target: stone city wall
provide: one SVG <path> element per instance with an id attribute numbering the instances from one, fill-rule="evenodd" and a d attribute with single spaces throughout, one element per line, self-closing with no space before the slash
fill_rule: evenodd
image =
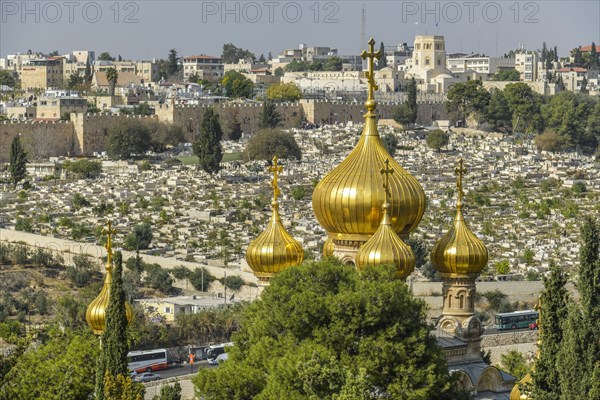
<path id="1" fill-rule="evenodd" d="M 5 121 L 0 123 L 0 162 L 7 162 L 10 154 L 10 145 L 14 137 L 20 134 L 32 159 L 55 156 L 86 155 L 105 151 L 105 139 L 111 126 L 123 119 L 135 118 L 145 122 L 157 121 L 174 124 L 182 127 L 187 140 L 192 141 L 198 133 L 204 112 L 208 109 L 209 105 L 193 106 L 184 106 L 164 104 L 155 107 L 155 115 L 147 116 L 71 113 L 71 121 L 39 122 L 28 121 L 22 122 Z M 302 100 L 298 102 L 282 103 L 276 105 L 276 109 L 282 117 L 281 124 L 284 128 L 295 127 L 302 120 L 320 124 L 352 121 L 356 123 L 362 122 L 365 111 L 363 102 L 336 102 L 316 100 Z M 225 134 L 229 129 L 229 123 L 235 119 L 239 121 L 244 133 L 250 134 L 258 129 L 263 106 L 261 103 L 247 104 L 228 103 L 214 106 L 220 116 Z M 418 109 L 417 125 L 431 125 L 433 120 L 444 120 L 448 118 L 443 103 L 421 102 Z M 383 119 L 390 119 L 392 108 L 401 103 L 397 102 L 380 102 L 377 109 L 378 116 Z"/>
<path id="2" fill-rule="evenodd" d="M 510 345 L 525 343 L 536 343 L 538 336 L 538 330 L 523 330 L 519 331 L 512 331 L 483 335 L 482 338 L 481 345 L 483 348 L 487 348 Z"/>
<path id="3" fill-rule="evenodd" d="M 21 136 L 21 140 L 26 150 L 30 156 L 29 158 L 44 158 L 61 155 L 74 154 L 77 152 L 77 144 L 74 138 L 74 124 L 68 121 L 43 122 L 31 121 L 18 122 L 6 121 L 0 122 L 0 162 L 8 162 L 10 154 L 10 146 L 15 136 Z"/>

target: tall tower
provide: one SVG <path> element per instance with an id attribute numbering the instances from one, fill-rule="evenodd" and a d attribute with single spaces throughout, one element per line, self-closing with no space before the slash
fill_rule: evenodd
<path id="1" fill-rule="evenodd" d="M 446 68 L 446 56 L 444 36 L 424 36 L 420 35 L 415 37 L 414 48 L 412 58 L 412 67 L 413 71 L 424 79 L 438 75 L 445 72 Z"/>
<path id="2" fill-rule="evenodd" d="M 474 235 L 467 225 L 462 212 L 463 198 L 463 176 L 466 172 L 461 158 L 456 169 L 458 197 L 456 207 L 456 212 L 453 224 L 449 230 L 435 245 L 431 254 L 431 260 L 443 281 L 442 293 L 443 297 L 443 310 L 438 325 L 445 332 L 454 335 L 467 342 L 467 359 L 475 360 L 480 359 L 480 344 L 483 331 L 480 320 L 475 316 L 474 308 L 476 291 L 475 280 L 488 262 L 488 252 L 483 242 Z"/>

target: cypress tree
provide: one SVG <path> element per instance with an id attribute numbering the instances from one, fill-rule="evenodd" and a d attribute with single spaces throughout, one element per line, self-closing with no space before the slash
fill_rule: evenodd
<path id="1" fill-rule="evenodd" d="M 567 400 L 578 399 L 600 399 L 599 385 L 593 380 L 600 375 L 600 333 L 598 329 L 598 322 L 600 315 L 600 228 L 596 220 L 588 216 L 585 220 L 581 232 L 582 245 L 580 249 L 577 288 L 580 295 L 580 303 L 570 305 L 569 314 L 563 329 L 563 345 L 560 350 L 558 362 L 561 387 L 561 399 Z"/>
<path id="2" fill-rule="evenodd" d="M 26 173 L 27 155 L 22 144 L 21 144 L 19 136 L 15 136 L 11 144 L 9 172 L 11 177 L 12 182 L 14 187 L 22 180 L 26 178 Z"/>
<path id="3" fill-rule="evenodd" d="M 382 43 L 381 41 L 379 50 L 380 54 L 380 57 L 378 61 L 378 69 L 383 69 L 383 68 L 387 67 L 387 60 L 385 52 L 385 47 L 383 41 Z"/>
<path id="4" fill-rule="evenodd" d="M 261 120 L 259 126 L 263 129 L 274 128 L 278 126 L 281 121 L 281 115 L 276 111 L 274 103 L 269 101 L 265 100 L 263 104 L 263 108 L 261 116 Z"/>
<path id="5" fill-rule="evenodd" d="M 222 152 L 221 142 L 223 134 L 218 115 L 212 106 L 205 113 L 202 120 L 198 139 L 193 145 L 194 154 L 198 156 L 199 160 L 199 166 L 205 171 L 211 174 L 220 171 L 220 163 L 223 157 Z"/>
<path id="6" fill-rule="evenodd" d="M 84 76 L 85 83 L 87 83 L 91 82 L 92 78 L 91 66 L 89 58 L 89 56 L 86 61 L 86 64 Z"/>
<path id="7" fill-rule="evenodd" d="M 106 312 L 106 322 L 103 340 L 104 368 L 107 373 L 113 376 L 122 375 L 126 376 L 128 371 L 127 366 L 127 354 L 129 350 L 128 346 L 126 330 L 128 323 L 125 305 L 125 293 L 123 288 L 122 275 L 122 256 L 121 252 L 115 252 L 114 259 L 113 275 L 108 305 Z"/>
<path id="8" fill-rule="evenodd" d="M 407 103 L 411 111 L 411 119 L 412 119 L 411 123 L 415 123 L 417 118 L 418 109 L 417 100 L 417 87 L 416 82 L 414 78 L 409 81 L 407 89 Z"/>
<path id="9" fill-rule="evenodd" d="M 559 366 L 557 356 L 563 342 L 563 330 L 562 325 L 567 315 L 567 306 L 569 299 L 569 294 L 566 288 L 567 276 L 558 265 L 552 263 L 550 267 L 550 275 L 544 278 L 544 289 L 541 295 L 542 313 L 540 321 L 540 338 L 541 342 L 538 361 L 537 359 L 533 376 L 533 392 L 535 400 L 551 400 L 560 398 Z"/>

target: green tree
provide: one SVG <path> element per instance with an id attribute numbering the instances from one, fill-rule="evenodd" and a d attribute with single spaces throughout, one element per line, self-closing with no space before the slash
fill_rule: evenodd
<path id="1" fill-rule="evenodd" d="M 568 316 L 563 327 L 563 341 L 560 348 L 558 361 L 561 386 L 561 399 L 576 399 L 599 398 L 597 383 L 593 380 L 600 375 L 600 333 L 597 328 L 600 312 L 600 227 L 596 219 L 588 216 L 584 220 L 581 230 L 581 244 L 579 256 L 578 277 L 576 281 L 576 286 L 580 296 L 579 304 L 571 303 L 568 312 Z"/>
<path id="2" fill-rule="evenodd" d="M 127 375 L 127 354 L 129 350 L 127 339 L 127 328 L 128 322 L 126 314 L 125 301 L 125 294 L 122 284 L 122 253 L 118 251 L 114 253 L 114 264 L 108 304 L 106 312 L 105 328 L 102 341 L 103 355 L 105 370 L 108 374 L 114 377 L 118 375 Z"/>
<path id="3" fill-rule="evenodd" d="M 279 67 L 275 69 L 274 74 L 275 77 L 280 78 L 284 75 L 285 72 L 283 68 Z"/>
<path id="4" fill-rule="evenodd" d="M 369 268 L 360 275 L 352 268 L 330 261 L 326 261 L 289 268 L 277 275 L 263 292 L 262 297 L 244 308 L 241 329 L 232 337 L 235 344 L 229 351 L 229 360 L 216 369 L 201 369 L 193 380 L 197 395 L 207 399 L 350 399 L 352 393 L 370 393 L 374 396 L 398 399 L 456 399 L 461 398 L 453 387 L 444 356 L 430 332 L 426 319 L 424 303 L 412 297 L 405 283 L 394 278 L 395 269 L 390 267 Z M 369 373 L 360 372 L 361 367 Z"/>
<path id="5" fill-rule="evenodd" d="M 385 46 L 383 42 L 381 42 L 379 48 L 380 56 L 377 63 L 378 69 L 380 69 L 380 70 L 387 67 L 387 59 L 385 51 Z"/>
<path id="6" fill-rule="evenodd" d="M 170 76 L 176 74 L 179 70 L 179 58 L 176 49 L 171 49 L 169 52 L 168 57 L 167 72 L 168 76 Z"/>
<path id="7" fill-rule="evenodd" d="M 151 287 L 151 288 L 159 290 L 164 293 L 167 294 L 172 291 L 173 287 L 173 280 L 169 273 L 165 270 L 158 264 L 146 264 L 145 267 L 146 275 L 144 281 L 145 286 Z"/>
<path id="8" fill-rule="evenodd" d="M 491 80 L 496 81 L 519 81 L 520 79 L 520 72 L 517 71 L 513 69 L 508 69 L 510 70 L 501 70 L 496 73 L 492 78 Z"/>
<path id="9" fill-rule="evenodd" d="M 75 72 L 69 76 L 69 78 L 67 82 L 67 89 L 71 90 L 75 89 L 84 83 L 84 77 L 79 76 L 79 72 Z"/>
<path id="10" fill-rule="evenodd" d="M 569 301 L 569 294 L 566 288 L 567 276 L 557 264 L 551 262 L 549 275 L 543 279 L 544 289 L 541 295 L 542 316 L 539 322 L 539 327 L 543 334 L 541 341 L 539 357 L 536 362 L 533 376 L 533 394 L 535 399 L 544 400 L 560 399 L 561 391 L 559 373 L 558 354 L 563 343 L 563 323 L 567 317 L 567 305 Z"/>
<path id="11" fill-rule="evenodd" d="M 141 383 L 135 383 L 130 377 L 121 374 L 114 376 L 106 374 L 104 381 L 104 390 L 103 394 L 105 400 L 144 400 L 145 388 Z"/>
<path id="12" fill-rule="evenodd" d="M 77 161 L 64 160 L 62 167 L 65 171 L 75 174 L 82 178 L 90 178 L 98 176 L 102 171 L 102 164 L 98 161 L 94 161 L 86 159 L 81 159 Z"/>
<path id="13" fill-rule="evenodd" d="M 484 119 L 484 113 L 489 104 L 490 98 L 490 93 L 482 87 L 482 82 L 478 80 L 471 80 L 463 83 L 458 83 L 450 87 L 447 94 L 447 100 L 445 106 L 448 111 L 455 114 L 460 119 L 465 120 L 470 116 L 474 116 L 477 121 Z"/>
<path id="14" fill-rule="evenodd" d="M 5 85 L 14 88 L 16 84 L 16 81 L 10 71 L 4 70 L 0 70 L 0 85 Z"/>
<path id="15" fill-rule="evenodd" d="M 235 46 L 233 43 L 223 44 L 223 49 L 221 57 L 224 63 L 238 63 L 240 59 L 247 59 L 254 60 L 255 58 L 254 53 Z"/>
<path id="16" fill-rule="evenodd" d="M 199 137 L 193 145 L 194 154 L 199 157 L 199 165 L 202 170 L 211 174 L 217 172 L 221 169 L 220 165 L 223 156 L 222 151 L 221 142 L 223 134 L 218 115 L 215 109 L 211 106 L 204 114 L 200 129 Z"/>
<path id="17" fill-rule="evenodd" d="M 152 226 L 149 222 L 145 222 L 134 226 L 133 232 L 132 232 L 125 237 L 124 244 L 124 248 L 131 251 L 136 250 L 143 250 L 148 248 L 153 238 L 152 230 Z"/>
<path id="18" fill-rule="evenodd" d="M 221 81 L 222 86 L 225 91 L 225 95 L 229 97 L 236 98 L 249 98 L 253 97 L 253 91 L 254 85 L 252 81 L 239 72 L 233 70 L 229 70 L 224 76 Z"/>
<path id="19" fill-rule="evenodd" d="M 496 274 L 502 275 L 509 274 L 511 270 L 509 261 L 507 260 L 503 260 L 496 262 L 494 265 L 494 269 L 496 272 Z"/>
<path id="20" fill-rule="evenodd" d="M 139 154 L 144 152 L 150 148 L 151 140 L 149 128 L 141 122 L 135 119 L 126 119 L 113 124 L 109 129 L 106 145 L 106 149 L 109 156 L 116 158 L 125 159 L 129 158 L 134 154 Z"/>
<path id="21" fill-rule="evenodd" d="M 178 381 L 173 384 L 175 385 L 165 385 L 161 387 L 160 395 L 155 395 L 152 400 L 181 400 L 181 386 Z"/>
<path id="22" fill-rule="evenodd" d="M 188 278 L 193 287 L 197 290 L 206 292 L 209 288 L 211 283 L 216 279 L 206 268 L 200 267 L 191 272 Z"/>
<path id="23" fill-rule="evenodd" d="M 391 156 L 393 157 L 396 151 L 396 149 L 398 145 L 398 139 L 396 135 L 392 133 L 388 133 L 388 134 L 383 135 L 381 139 L 383 145 Z"/>
<path id="24" fill-rule="evenodd" d="M 512 116 L 512 131 L 519 132 L 538 132 L 542 130 L 543 126 L 543 121 L 540 112 L 540 105 L 541 101 L 540 96 L 535 93 L 526 83 L 520 82 L 507 84 L 503 92 Z"/>
<path id="25" fill-rule="evenodd" d="M 436 150 L 436 151 L 440 152 L 442 147 L 445 147 L 449 142 L 449 135 L 441 130 L 437 129 L 432 131 L 427 134 L 426 141 L 427 145 L 431 148 Z"/>
<path id="26" fill-rule="evenodd" d="M 280 124 L 281 120 L 281 114 L 276 111 L 275 105 L 273 102 L 264 100 L 263 107 L 259 123 L 259 127 L 263 129 L 272 128 L 276 128 Z"/>
<path id="27" fill-rule="evenodd" d="M 417 85 L 416 81 L 413 76 L 409 82 L 407 86 L 407 99 L 406 103 L 410 107 L 411 113 L 411 119 L 410 123 L 415 123 L 417 119 L 418 114 L 417 93 Z"/>
<path id="28" fill-rule="evenodd" d="M 115 61 L 115 58 L 111 56 L 108 52 L 103 52 L 99 55 L 98 60 L 101 61 Z"/>
<path id="29" fill-rule="evenodd" d="M 267 98 L 271 101 L 279 102 L 284 101 L 297 101 L 302 97 L 302 93 L 299 87 L 295 84 L 290 82 L 291 83 L 276 83 L 271 85 L 267 90 Z"/>
<path id="30" fill-rule="evenodd" d="M 538 149 L 545 151 L 555 152 L 562 151 L 569 147 L 571 142 L 569 137 L 565 135 L 562 135 L 557 132 L 553 130 L 547 130 L 543 133 L 538 135 L 534 138 L 534 143 Z"/>
<path id="31" fill-rule="evenodd" d="M 88 331 L 73 331 L 68 329 L 63 332 L 56 328 L 52 328 L 44 341 L 39 343 L 35 346 L 31 346 L 18 357 L 13 367 L 0 380 L 0 398 L 15 400 L 34 400 L 85 399 L 89 398 L 93 391 L 93 372 L 95 361 L 99 353 L 98 340 Z"/>
<path id="32" fill-rule="evenodd" d="M 87 57 L 86 61 L 86 65 L 84 75 L 84 83 L 90 83 L 92 79 L 92 72 L 91 65 L 89 57 Z"/>
<path id="33" fill-rule="evenodd" d="M 413 123 L 416 119 L 416 114 L 413 109 L 409 105 L 407 101 L 403 103 L 393 107 L 391 113 L 392 111 L 392 118 L 397 122 L 405 127 L 406 127 Z"/>
<path id="34" fill-rule="evenodd" d="M 333 57 L 328 58 L 323 67 L 322 68 L 314 69 L 316 70 L 335 71 L 341 71 L 343 68 L 343 63 L 342 59 L 336 56 L 331 56 Z"/>
<path id="35" fill-rule="evenodd" d="M 245 282 L 242 278 L 236 275 L 232 275 L 219 279 L 219 280 L 225 287 L 234 291 L 238 291 L 239 290 L 244 286 Z"/>
<path id="36" fill-rule="evenodd" d="M 233 116 L 233 117 L 229 122 L 229 131 L 227 135 L 228 140 L 235 141 L 237 142 L 241 139 L 243 131 L 240 123 L 237 117 L 238 116 Z"/>
<path id="37" fill-rule="evenodd" d="M 173 147 L 185 141 L 183 129 L 179 126 L 172 124 L 157 122 L 148 124 L 150 140 L 150 146 L 152 150 L 159 153 L 166 151 L 168 147 Z"/>
<path id="38" fill-rule="evenodd" d="M 11 148 L 9 158 L 10 159 L 9 170 L 11 181 L 15 189 L 19 182 L 25 179 L 26 175 L 27 154 L 24 149 L 19 136 L 15 136 L 11 144 Z"/>
<path id="39" fill-rule="evenodd" d="M 491 92 L 489 104 L 485 109 L 484 120 L 496 130 L 502 130 L 506 131 L 512 129 L 511 117 L 511 113 L 502 90 L 494 89 Z"/>
<path id="40" fill-rule="evenodd" d="M 251 160 L 262 160 L 271 161 L 275 155 L 281 159 L 295 159 L 300 160 L 302 156 L 301 150 L 292 133 L 282 131 L 275 129 L 263 129 L 250 137 L 247 144 L 244 155 Z"/>
<path id="41" fill-rule="evenodd" d="M 117 83 L 118 83 L 118 77 L 119 75 L 116 69 L 111 67 L 111 68 L 107 69 L 106 73 L 106 77 L 109 84 L 109 95 L 114 96 Z"/>
<path id="42" fill-rule="evenodd" d="M 524 355 L 520 352 L 516 350 L 510 350 L 509 352 L 501 355 L 501 365 L 503 369 L 509 373 L 514 376 L 519 380 L 523 378 L 529 371 L 530 367 L 526 361 Z"/>

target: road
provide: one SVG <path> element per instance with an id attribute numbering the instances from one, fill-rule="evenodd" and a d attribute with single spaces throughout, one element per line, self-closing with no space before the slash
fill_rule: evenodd
<path id="1" fill-rule="evenodd" d="M 163 379 L 184 375 L 192 373 L 192 367 L 188 364 L 174 364 L 169 366 L 169 368 L 165 370 L 158 371 L 158 373 L 161 377 Z M 215 368 L 217 365 L 209 365 L 206 360 L 202 360 L 202 361 L 194 363 L 193 368 L 193 372 L 196 373 L 199 368 Z"/>

